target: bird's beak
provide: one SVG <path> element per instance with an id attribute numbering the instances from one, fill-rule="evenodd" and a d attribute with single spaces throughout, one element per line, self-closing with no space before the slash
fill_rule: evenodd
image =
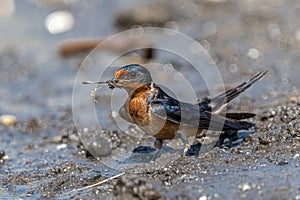
<path id="1" fill-rule="evenodd" d="M 113 88 L 119 87 L 123 84 L 121 83 L 125 81 L 122 80 L 113 78 L 114 79 L 111 79 L 107 81 L 98 81 L 94 82 L 90 81 L 85 81 L 81 83 L 84 84 L 107 84 L 107 86 L 111 89 L 115 89 Z"/>
<path id="2" fill-rule="evenodd" d="M 92 82 L 94 81 L 83 81 L 82 84 L 104 84 L 110 82 L 108 81 L 98 81 Z"/>
<path id="3" fill-rule="evenodd" d="M 108 81 L 107 82 L 109 88 L 111 89 L 118 88 L 122 88 L 133 81 L 133 79 L 128 80 L 124 79 L 118 79 L 114 78 Z"/>
<path id="4" fill-rule="evenodd" d="M 116 87 L 115 82 L 116 84 L 116 80 L 114 79 L 109 80 L 107 82 L 108 86 L 110 89 L 114 89 Z"/>

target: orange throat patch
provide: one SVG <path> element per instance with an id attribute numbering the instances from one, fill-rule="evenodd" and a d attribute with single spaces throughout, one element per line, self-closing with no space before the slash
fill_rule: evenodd
<path id="1" fill-rule="evenodd" d="M 121 69 L 116 71 L 114 77 L 115 75 L 115 78 L 119 79 L 123 76 L 122 75 L 129 73 L 127 72 L 129 71 Z"/>

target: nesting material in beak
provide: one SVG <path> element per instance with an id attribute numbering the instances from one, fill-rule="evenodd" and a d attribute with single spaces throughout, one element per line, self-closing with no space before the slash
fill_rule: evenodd
<path id="1" fill-rule="evenodd" d="M 112 89 L 115 87 L 112 83 L 112 80 L 107 80 L 109 81 L 98 81 L 94 82 L 90 81 L 85 81 L 81 83 L 84 84 L 108 84 L 106 85 L 94 88 L 91 92 L 90 95 L 93 99 L 95 103 L 99 103 L 98 102 L 96 99 L 96 92 L 99 90 L 108 86 L 111 90 Z"/>

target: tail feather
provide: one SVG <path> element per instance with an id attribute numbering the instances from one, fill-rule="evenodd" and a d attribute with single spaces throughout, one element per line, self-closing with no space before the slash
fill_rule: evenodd
<path id="1" fill-rule="evenodd" d="M 225 121 L 224 125 L 223 130 L 247 130 L 255 126 L 255 124 L 247 121 L 237 121 L 225 120 Z"/>
<path id="2" fill-rule="evenodd" d="M 229 130 L 247 130 L 255 126 L 255 124 L 247 121 L 241 121 L 238 119 L 234 119 L 230 118 L 220 115 L 209 113 L 206 112 L 206 113 L 209 118 L 209 123 L 202 124 L 204 123 L 202 122 L 201 124 L 201 118 L 200 121 L 200 125 L 203 125 L 198 128 L 203 129 L 208 129 L 216 131 L 220 131 L 220 130 L 224 131 Z"/>
<path id="3" fill-rule="evenodd" d="M 226 119 L 224 122 L 222 129 L 219 128 L 221 127 L 215 126 L 217 127 L 211 126 L 210 125 L 210 130 L 220 130 L 224 131 L 233 130 L 247 130 L 255 126 L 255 124 L 247 121 L 237 121 L 229 119 Z"/>
<path id="4" fill-rule="evenodd" d="M 247 89 L 254 83 L 262 78 L 267 72 L 268 71 L 263 71 L 265 72 L 260 72 L 258 73 L 253 77 L 249 80 L 241 84 L 234 88 L 230 89 L 214 98 L 210 99 L 206 99 L 205 102 L 200 102 L 200 104 L 207 103 L 211 106 L 213 110 L 217 110 L 221 108 L 221 107 L 225 105 Z"/>
<path id="5" fill-rule="evenodd" d="M 222 113 L 222 108 L 224 108 L 227 104 L 229 102 L 243 92 L 248 88 L 254 83 L 262 78 L 267 72 L 267 71 L 263 72 L 259 72 L 253 77 L 249 80 L 241 84 L 236 87 L 229 90 L 211 99 L 207 98 L 204 99 L 200 102 L 198 104 L 201 110 L 206 112 L 199 112 L 206 114 L 203 118 L 202 123 L 200 119 L 199 129 L 204 129 L 209 128 L 212 130 L 220 130 L 221 125 L 223 131 L 238 130 L 247 130 L 256 125 L 250 122 L 244 121 L 239 121 L 241 120 L 253 117 L 256 115 L 252 113 Z M 207 125 L 207 118 L 210 122 L 208 127 Z"/>
<path id="6" fill-rule="evenodd" d="M 244 129 L 242 130 L 247 130 L 253 127 L 255 127 L 255 124 L 250 122 L 244 121 L 239 121 L 240 126 L 244 127 L 240 130 Z"/>
<path id="7" fill-rule="evenodd" d="M 250 118 L 254 117 L 256 115 L 253 113 L 223 113 L 225 114 L 220 114 L 221 116 L 232 119 L 239 120 Z"/>

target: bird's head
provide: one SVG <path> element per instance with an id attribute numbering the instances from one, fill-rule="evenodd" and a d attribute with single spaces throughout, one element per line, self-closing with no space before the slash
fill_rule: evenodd
<path id="1" fill-rule="evenodd" d="M 131 93 L 138 88 L 144 85 L 152 82 L 152 78 L 150 72 L 144 67 L 140 65 L 136 64 L 130 64 L 132 65 L 127 65 L 122 67 L 115 72 L 114 75 L 113 79 L 111 79 L 108 83 L 109 87 L 112 89 L 117 87 L 118 88 L 123 88 L 129 93 Z"/>
<path id="2" fill-rule="evenodd" d="M 140 65 L 136 64 L 131 64 L 122 67 L 115 72 L 114 76 L 111 80 L 105 81 L 98 81 L 94 82 L 90 81 L 85 81 L 81 83 L 86 84 L 108 84 L 105 86 L 98 87 L 93 90 L 93 97 L 95 92 L 96 91 L 107 86 L 111 89 L 118 88 L 122 88 L 126 90 L 129 95 L 133 94 L 134 91 L 140 87 L 148 84 L 152 82 L 152 78 L 150 72 L 144 67 Z"/>

